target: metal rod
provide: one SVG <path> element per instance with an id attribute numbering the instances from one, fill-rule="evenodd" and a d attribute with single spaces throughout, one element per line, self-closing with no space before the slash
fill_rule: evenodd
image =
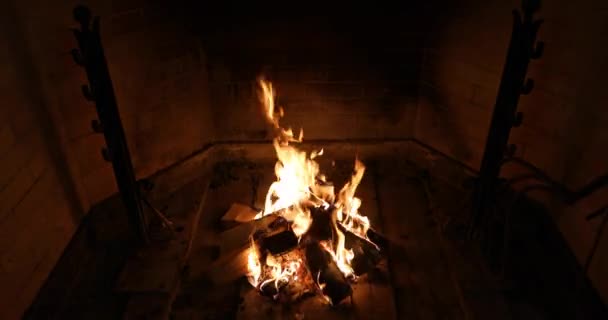
<path id="1" fill-rule="evenodd" d="M 473 236 L 477 228 L 485 223 L 480 220 L 487 219 L 489 214 L 488 210 L 496 201 L 496 190 L 499 180 L 498 178 L 503 160 L 509 149 L 507 145 L 511 128 L 520 124 L 522 116 L 516 112 L 520 95 L 529 93 L 533 87 L 533 80 L 526 81 L 526 75 L 530 59 L 539 57 L 542 51 L 542 43 L 535 44 L 537 32 L 542 21 L 533 19 L 533 14 L 540 8 L 540 0 L 523 0 L 522 5 L 523 17 L 517 10 L 513 10 L 513 28 L 505 63 L 488 134 L 480 169 L 480 173 L 474 193 L 469 231 L 469 236 Z M 515 148 L 510 148 L 512 153 Z"/>
<path id="2" fill-rule="evenodd" d="M 94 123 L 93 127 L 96 132 L 103 133 L 107 148 L 101 151 L 106 160 L 111 161 L 115 177 L 122 200 L 127 210 L 129 224 L 137 241 L 141 244 L 148 244 L 148 226 L 146 217 L 143 211 L 139 187 L 137 183 L 120 117 L 113 87 L 100 36 L 100 30 L 99 17 L 92 18 L 89 8 L 82 6 L 78 6 L 73 10 L 74 18 L 80 25 L 80 29 L 73 29 L 79 48 L 72 50 L 73 57 L 77 64 L 85 68 L 89 84 L 81 87 L 86 99 L 95 103 L 100 123 Z"/>

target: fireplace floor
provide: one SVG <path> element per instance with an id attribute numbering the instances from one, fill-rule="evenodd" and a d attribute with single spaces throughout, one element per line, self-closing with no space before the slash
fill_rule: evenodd
<path id="1" fill-rule="evenodd" d="M 152 245 L 133 255 L 126 244 L 130 234 L 124 209 L 117 194 L 94 207 L 83 222 L 23 319 L 173 319 L 177 320 L 224 319 L 543 319 L 569 318 L 602 319 L 607 317 L 576 317 L 584 313 L 605 315 L 605 310 L 592 290 L 579 280 L 583 278 L 572 266 L 576 263 L 549 216 L 534 206 L 517 207 L 513 222 L 517 235 L 511 245 L 513 251 L 508 281 L 497 282 L 479 253 L 477 242 L 465 240 L 465 224 L 470 193 L 438 177 L 456 174 L 455 170 L 437 170 L 437 176 L 430 175 L 397 156 L 391 159 L 376 157 L 376 161 L 364 161 L 367 169 L 356 194 L 362 201 L 361 212 L 370 218 L 372 225 L 391 239 L 385 266 L 363 277 L 356 285 L 352 300 L 346 299 L 344 305 L 333 309 L 313 298 L 288 306 L 279 305 L 260 295 L 243 279 L 217 286 L 205 275 L 206 268 L 221 256 L 218 236 L 222 230 L 220 219 L 234 202 L 260 208 L 268 187 L 274 179 L 274 160 L 252 162 L 222 155 L 222 161 L 208 171 L 191 164 L 183 164 L 173 171 L 153 177 L 154 189 L 145 196 L 174 222 L 176 234 L 169 241 L 157 227 Z M 321 169 L 335 185 L 342 186 L 350 174 L 353 160 L 332 162 L 320 157 Z"/>
<path id="2" fill-rule="evenodd" d="M 289 306 L 279 305 L 262 296 L 244 280 L 218 286 L 205 277 L 205 268 L 221 255 L 217 241 L 221 228 L 217 223 L 233 202 L 260 208 L 270 184 L 275 178 L 273 171 L 274 163 L 253 163 L 245 161 L 222 162 L 215 166 L 201 211 L 196 234 L 179 290 L 171 310 L 174 319 L 326 319 L 468 319 L 475 313 L 476 317 L 497 319 L 506 318 L 506 306 L 502 296 L 475 253 L 464 245 L 460 218 L 465 216 L 464 200 L 469 198 L 463 191 L 434 179 L 426 180 L 420 170 L 410 164 L 389 160 L 366 163 L 367 171 L 356 193 L 363 201 L 361 212 L 369 217 L 373 226 L 392 239 L 386 267 L 381 265 L 377 273 L 363 276 L 353 288 L 353 297 L 338 308 L 330 308 L 319 299 L 313 297 Z M 335 185 L 341 186 L 349 176 L 353 164 L 348 162 L 327 163 L 328 169 L 321 163 L 323 170 Z"/>

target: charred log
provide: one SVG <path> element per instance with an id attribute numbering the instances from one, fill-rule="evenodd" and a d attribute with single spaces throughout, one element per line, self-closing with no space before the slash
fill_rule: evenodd
<path id="1" fill-rule="evenodd" d="M 352 250 L 354 254 L 353 260 L 351 262 L 351 266 L 357 276 L 361 275 L 366 273 L 376 267 L 383 257 L 382 252 L 378 247 L 369 241 L 360 237 L 340 226 L 341 231 L 345 234 L 345 247 Z"/>
<path id="2" fill-rule="evenodd" d="M 281 254 L 292 250 L 298 246 L 298 239 L 295 235 L 291 230 L 286 230 L 266 237 L 261 237 L 257 242 L 260 247 L 264 250 L 273 255 Z"/>
<path id="3" fill-rule="evenodd" d="M 311 210 L 312 222 L 306 234 L 307 238 L 316 240 L 317 241 L 329 240 L 333 238 L 333 233 L 331 219 L 331 209 L 325 209 L 318 207 L 320 208 L 312 208 Z"/>
<path id="4" fill-rule="evenodd" d="M 307 265 L 313 277 L 315 278 L 322 289 L 322 293 L 329 298 L 332 305 L 337 305 L 352 294 L 352 289 L 349 283 L 334 261 L 329 253 L 323 249 L 319 242 L 308 238 L 305 245 L 306 259 Z"/>

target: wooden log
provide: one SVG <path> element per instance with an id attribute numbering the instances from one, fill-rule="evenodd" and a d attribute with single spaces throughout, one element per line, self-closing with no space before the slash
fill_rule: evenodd
<path id="1" fill-rule="evenodd" d="M 236 280 L 241 277 L 246 275 L 247 271 L 247 260 L 248 250 L 251 244 L 251 238 L 256 232 L 258 235 L 271 233 L 272 228 L 278 228 L 276 222 L 280 217 L 273 215 L 268 215 L 258 220 L 247 222 L 224 232 L 220 236 L 220 257 L 208 266 L 205 273 L 211 282 L 217 285 L 229 283 Z"/>
<path id="2" fill-rule="evenodd" d="M 278 255 L 284 253 L 293 249 L 298 246 L 298 239 L 295 235 L 291 230 L 285 230 L 266 236 L 258 238 L 257 242 L 262 251 L 266 251 L 273 255 Z"/>
<path id="3" fill-rule="evenodd" d="M 376 244 L 381 251 L 386 251 L 388 248 L 391 242 L 398 242 L 396 241 L 391 241 L 391 239 L 377 230 L 372 228 L 370 228 L 366 233 L 369 240 Z"/>
<path id="4" fill-rule="evenodd" d="M 234 226 L 240 223 L 246 223 L 254 220 L 258 212 L 249 206 L 238 203 L 233 203 L 229 209 L 224 215 L 221 219 L 222 225 L 226 227 Z"/>
<path id="5" fill-rule="evenodd" d="M 332 230 L 331 214 L 335 207 L 331 206 L 330 208 L 324 209 L 320 207 L 316 208 L 311 208 L 311 214 L 313 221 L 310 228 L 307 232 L 308 236 L 312 237 L 320 241 L 331 239 L 333 233 Z M 378 246 L 381 251 L 387 250 L 390 243 L 400 243 L 395 238 L 391 238 L 374 228 L 369 228 L 366 234 L 369 240 Z M 341 230 L 345 230 L 342 226 Z"/>
<path id="6" fill-rule="evenodd" d="M 383 258 L 384 253 L 378 247 L 366 240 L 361 238 L 353 233 L 340 226 L 341 230 L 345 236 L 345 248 L 353 250 L 354 257 L 350 264 L 356 275 L 363 275 L 376 267 L 377 265 Z"/>
<path id="7" fill-rule="evenodd" d="M 333 229 L 332 231 L 331 213 L 333 208 L 325 209 L 312 207 L 310 211 L 311 211 L 312 223 L 305 235 L 306 239 L 313 239 L 317 241 L 329 240 L 332 239 Z"/>
<path id="8" fill-rule="evenodd" d="M 352 294 L 352 289 L 347 280 L 337 266 L 328 252 L 323 249 L 319 242 L 308 238 L 305 245 L 306 261 L 313 278 L 317 278 L 318 283 L 323 287 L 322 291 L 325 296 L 329 298 L 330 302 L 335 306 L 337 305 Z"/>
<path id="9" fill-rule="evenodd" d="M 235 227 L 221 233 L 219 237 L 220 249 L 220 255 L 227 255 L 239 250 L 250 245 L 250 237 L 255 233 L 268 232 L 272 229 L 276 229 L 279 227 L 275 224 L 280 217 L 276 215 L 270 215 L 262 217 L 261 219 L 241 224 Z"/>

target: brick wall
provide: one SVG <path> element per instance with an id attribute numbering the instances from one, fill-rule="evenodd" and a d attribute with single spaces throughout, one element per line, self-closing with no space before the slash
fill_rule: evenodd
<path id="1" fill-rule="evenodd" d="M 608 132 L 603 128 L 608 118 L 608 109 L 603 106 L 608 97 L 603 86 L 603 77 L 608 71 L 608 64 L 604 58 L 608 53 L 608 48 L 602 42 L 608 31 L 608 6 L 602 1 L 585 0 L 577 3 L 565 1 L 544 1 L 539 16 L 545 20 L 538 37 L 546 43 L 545 53 L 541 59 L 532 61 L 528 75 L 535 80 L 536 87 L 530 95 L 521 97 L 519 108 L 524 114 L 523 126 L 513 130 L 510 141 L 518 146 L 516 155 L 536 165 L 556 180 L 573 189 L 579 188 L 601 174 L 608 172 Z M 470 0 L 454 5 L 435 0 L 428 7 L 433 24 L 426 39 L 421 79 L 421 92 L 415 134 L 418 139 L 474 167 L 479 167 L 508 44 L 512 23 L 510 11 L 521 6 L 519 1 L 485 1 Z M 597 228 L 583 218 L 591 212 L 562 207 L 567 213 L 555 216 L 576 257 L 582 262 L 588 254 Z M 605 236 L 590 271 L 590 277 L 603 296 L 608 303 L 608 278 L 602 270 L 607 270 L 605 249 L 608 244 Z M 514 171 L 511 165 L 503 174 L 510 175 Z"/>
<path id="2" fill-rule="evenodd" d="M 0 293 L 0 319 L 17 319 L 30 302 L 52 268 L 75 229 L 82 210 L 69 182 L 68 173 L 63 167 L 55 132 L 49 122 L 48 112 L 44 107 L 44 95 L 41 89 L 39 77 L 32 67 L 31 54 L 20 22 L 16 18 L 15 11 L 10 6 L 0 14 L 0 44 L 5 50 L 0 51 L 0 95 L 2 99 L 0 110 L 0 248 L 0 282 L 2 286 Z"/>
<path id="3" fill-rule="evenodd" d="M 96 118 L 95 108 L 81 96 L 80 85 L 86 83 L 84 70 L 76 66 L 68 52 L 76 45 L 69 28 L 74 26 L 70 12 L 77 1 L 51 2 L 33 0 L 29 1 L 9 1 L 0 13 L 0 95 L 2 101 L 0 109 L 0 247 L 0 302 L 0 319 L 16 319 L 30 303 L 69 241 L 81 218 L 90 206 L 117 192 L 110 164 L 102 160 L 100 151 L 104 143 L 102 135 L 93 133 L 89 123 Z M 129 0 L 125 1 L 88 1 L 94 13 L 102 17 L 102 34 L 128 142 L 138 177 L 145 177 L 199 150 L 214 138 L 207 91 L 205 56 L 200 49 L 199 40 L 188 33 L 175 8 L 167 8 L 150 1 Z"/>
<path id="4" fill-rule="evenodd" d="M 284 107 L 286 116 L 283 122 L 295 128 L 304 128 L 304 139 L 406 138 L 411 137 L 416 107 L 418 69 L 420 57 L 420 31 L 411 29 L 411 22 L 399 24 L 401 20 L 393 16 L 381 21 L 368 17 L 369 24 L 363 25 L 359 19 L 329 15 L 325 17 L 292 17 L 281 19 L 279 13 L 273 18 L 262 17 L 251 23 L 241 21 L 237 18 L 225 20 L 239 22 L 232 25 L 203 30 L 203 44 L 208 53 L 213 106 L 218 138 L 224 140 L 264 139 L 269 137 L 260 108 L 255 78 L 262 73 L 274 83 L 278 93 L 278 103 Z"/>

